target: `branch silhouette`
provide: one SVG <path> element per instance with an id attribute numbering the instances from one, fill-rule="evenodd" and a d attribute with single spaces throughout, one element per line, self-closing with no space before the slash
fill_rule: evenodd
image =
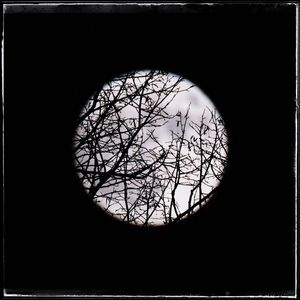
<path id="1" fill-rule="evenodd" d="M 193 84 L 185 88 L 182 84 L 183 78 L 160 71 L 130 72 L 117 78 L 96 92 L 87 103 L 77 121 L 78 129 L 74 138 L 74 155 L 76 170 L 89 196 L 103 207 L 108 213 L 116 215 L 127 223 L 148 226 L 158 223 L 169 223 L 176 222 L 189 215 L 208 201 L 215 191 L 213 182 L 219 182 L 223 175 L 227 153 L 227 135 L 221 118 L 216 111 L 206 107 L 199 122 L 190 121 L 191 104 L 176 113 L 170 113 L 169 107 L 176 96 L 193 88 Z M 185 188 L 189 189 L 185 208 L 181 207 L 178 201 Z M 169 126 L 168 124 L 172 124 L 167 137 L 163 141 L 159 135 L 160 130 Z"/>

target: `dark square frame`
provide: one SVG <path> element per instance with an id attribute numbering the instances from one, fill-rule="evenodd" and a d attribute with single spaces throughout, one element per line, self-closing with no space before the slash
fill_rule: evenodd
<path id="1" fill-rule="evenodd" d="M 296 252 L 295 225 L 296 162 L 295 114 L 296 108 L 296 4 L 190 4 L 136 5 L 123 3 L 112 5 L 4 5 L 4 180 L 4 285 L 6 295 L 19 294 L 162 295 L 245 296 L 250 295 L 295 296 Z M 217 106 L 224 119 L 229 136 L 229 155 L 228 166 L 219 195 L 200 213 L 176 226 L 147 230 L 125 226 L 108 217 L 88 202 L 74 171 L 72 156 L 72 137 L 74 133 L 74 123 L 84 102 L 99 85 L 125 70 L 157 68 L 179 74 L 199 85 Z"/>

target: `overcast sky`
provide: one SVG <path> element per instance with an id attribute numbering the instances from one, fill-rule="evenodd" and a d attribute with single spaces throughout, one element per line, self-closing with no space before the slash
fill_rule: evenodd
<path id="1" fill-rule="evenodd" d="M 209 125 L 210 115 L 210 110 L 213 111 L 216 109 L 213 103 L 200 88 L 193 85 L 193 83 L 187 80 L 180 81 L 179 87 L 181 91 L 174 98 L 166 107 L 165 110 L 169 115 L 185 115 L 189 108 L 188 120 L 187 124 L 194 122 L 200 125 L 204 113 L 204 123 Z M 161 120 L 161 126 L 155 128 L 154 134 L 158 139 L 161 144 L 167 147 L 171 141 L 171 132 L 180 133 L 180 128 L 177 123 L 178 118 L 175 117 L 168 120 L 168 122 L 163 125 Z M 188 209 L 188 200 L 191 188 L 191 186 L 182 185 L 181 181 L 176 191 L 175 198 L 180 212 L 183 212 Z M 129 105 L 120 111 L 122 117 L 127 118 L 138 118 L 138 112 L 133 106 Z M 219 184 L 219 181 L 213 177 L 209 179 L 208 185 L 203 185 L 203 192 L 210 192 L 212 188 Z M 189 140 L 193 134 L 196 134 L 191 127 L 187 126 L 184 137 L 185 139 Z M 148 149 L 154 149 L 157 145 L 153 140 L 149 139 L 144 146 Z M 160 215 L 154 213 L 152 223 L 155 224 L 161 224 Z M 106 202 L 104 198 L 99 197 L 98 201 L 99 205 L 105 208 Z M 117 209 L 119 208 L 117 204 L 109 208 L 110 213 L 115 214 Z M 179 78 L 172 73 L 173 77 L 170 84 L 174 83 Z M 161 105 L 163 105 L 171 99 L 172 95 L 169 95 Z M 187 146 L 183 146 L 182 151 L 184 153 L 188 151 Z M 134 196 L 131 196 L 130 203 L 135 201 Z M 196 155 L 191 151 L 191 156 L 195 155 L 195 160 L 197 159 Z M 107 85 L 103 85 L 103 89 L 107 89 Z M 101 188 L 97 195 L 101 196 Z M 107 192 L 107 189 L 103 189 L 102 193 Z M 171 193 L 171 187 L 169 187 L 169 193 Z M 88 183 L 86 188 L 89 188 Z M 212 187 L 208 187 L 209 184 Z"/>

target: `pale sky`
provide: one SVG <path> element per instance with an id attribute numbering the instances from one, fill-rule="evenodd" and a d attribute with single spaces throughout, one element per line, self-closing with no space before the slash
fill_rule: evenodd
<path id="1" fill-rule="evenodd" d="M 178 93 L 165 109 L 168 115 L 175 115 L 181 113 L 182 116 L 185 115 L 189 107 L 189 115 L 187 123 L 195 122 L 196 124 L 200 124 L 204 112 L 204 123 L 209 126 L 210 114 L 208 108 L 212 111 L 216 110 L 216 109 L 213 103 L 199 87 L 194 86 L 189 88 L 194 84 L 188 80 L 184 80 L 179 84 L 180 90 L 186 90 Z M 180 128 L 176 124 L 178 119 L 174 118 L 170 118 L 166 124 L 155 128 L 154 134 L 162 145 L 167 147 L 171 141 L 171 131 L 179 133 Z M 188 198 L 192 187 L 180 184 L 179 185 L 175 194 L 175 198 L 180 212 L 183 212 L 188 209 Z M 133 106 L 129 105 L 120 111 L 122 117 L 127 118 L 138 118 L 137 110 Z M 98 204 L 104 208 L 107 208 L 105 199 L 99 196 L 107 191 L 104 187 L 101 192 L 101 188 L 97 195 L 99 195 Z M 187 126 L 184 137 L 185 139 L 189 140 L 195 133 L 191 127 Z M 156 220 L 155 217 L 160 218 L 159 213 L 154 213 L 151 221 L 153 225 L 158 225 L 162 224 L 162 220 Z M 157 145 L 153 140 L 149 139 L 144 145 L 148 149 L 154 149 Z M 208 184 L 213 187 L 217 186 L 220 182 L 212 176 L 209 180 Z M 119 207 L 117 204 L 112 206 L 108 209 L 111 214 L 116 214 Z M 205 185 L 203 185 L 203 191 L 207 193 L 211 191 L 211 187 L 209 188 Z M 182 150 L 183 154 L 188 152 L 187 146 L 183 146 Z M 174 76 L 170 83 L 175 82 L 178 78 L 176 75 L 172 74 Z M 166 103 L 171 99 L 171 95 L 169 95 L 162 104 Z M 133 198 L 129 199 L 129 203 L 133 203 L 136 199 Z M 196 162 L 196 155 L 191 152 L 190 155 L 195 157 Z M 87 183 L 86 188 L 91 187 Z M 103 89 L 107 88 L 106 84 Z M 171 191 L 171 187 L 169 187 L 170 193 Z M 162 169 L 161 172 L 165 172 Z"/>

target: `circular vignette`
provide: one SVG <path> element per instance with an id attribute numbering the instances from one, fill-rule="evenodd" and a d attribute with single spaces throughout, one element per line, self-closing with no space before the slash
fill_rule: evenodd
<path id="1" fill-rule="evenodd" d="M 126 73 L 114 78 L 88 99 L 77 120 L 77 127 L 73 142 L 73 152 L 76 171 L 85 190 L 91 199 L 108 214 L 129 224 L 144 226 L 158 226 L 177 222 L 191 215 L 205 205 L 214 194 L 223 176 L 227 160 L 228 146 L 228 138 L 223 119 L 210 99 L 196 85 L 180 76 L 159 70 L 140 70 Z"/>

